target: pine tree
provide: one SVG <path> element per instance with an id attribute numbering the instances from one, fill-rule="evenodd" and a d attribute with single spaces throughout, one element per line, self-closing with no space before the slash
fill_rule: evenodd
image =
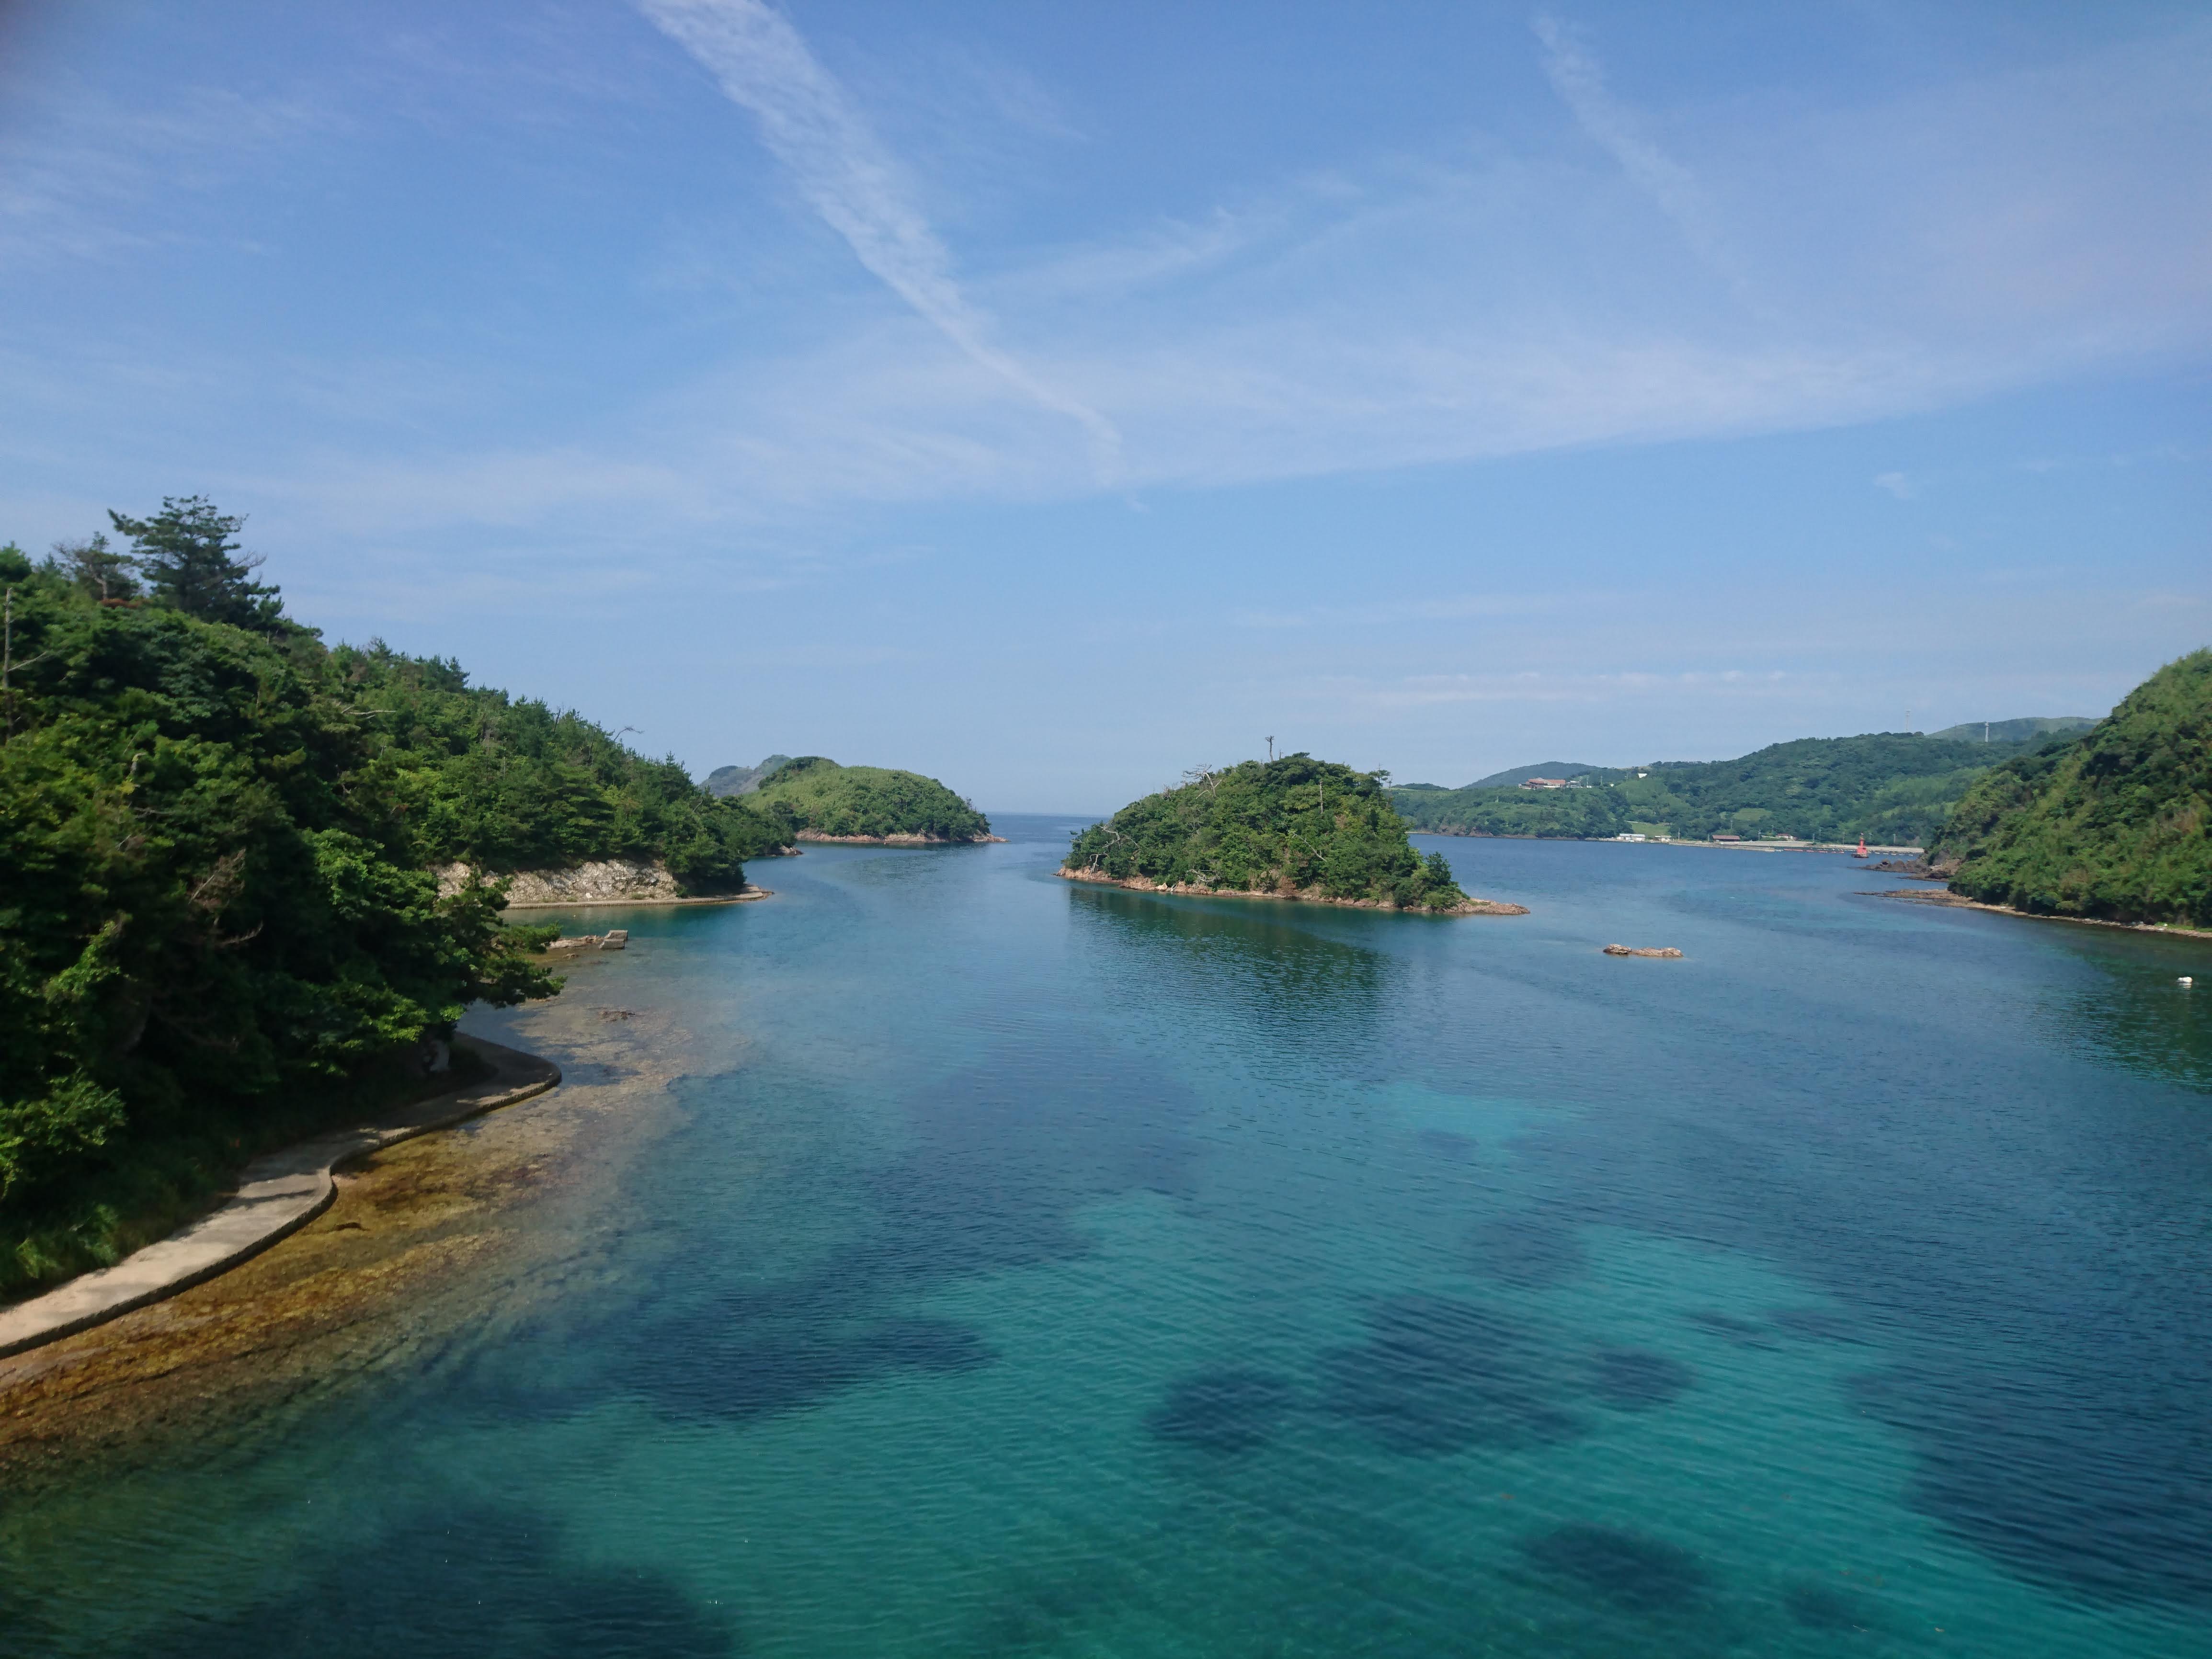
<path id="1" fill-rule="evenodd" d="M 105 534 L 98 532 L 79 542 L 56 542 L 52 549 L 54 559 L 60 570 L 82 590 L 102 601 L 133 599 L 139 596 L 141 587 L 133 573 L 137 562 L 132 556 L 112 546 Z"/>
<path id="2" fill-rule="evenodd" d="M 259 556 L 240 556 L 237 536 L 245 521 L 242 517 L 223 515 L 211 501 L 195 496 L 164 499 L 161 512 L 147 520 L 133 519 L 112 511 L 108 514 L 117 532 L 132 540 L 135 562 L 143 572 L 156 600 L 198 617 L 266 632 L 288 632 L 277 586 L 252 580 L 252 574 L 263 562 Z"/>

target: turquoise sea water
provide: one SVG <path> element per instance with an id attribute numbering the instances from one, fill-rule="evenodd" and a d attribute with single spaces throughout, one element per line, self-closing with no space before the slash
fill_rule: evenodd
<path id="1" fill-rule="evenodd" d="M 0 1498 L 0 1651 L 79 1655 L 1232 1656 L 2212 1655 L 2212 947 L 1866 897 L 1895 881 L 1829 856 L 1426 839 L 1476 892 L 1529 904 L 1527 918 L 1439 921 L 1072 886 L 1050 877 L 1071 818 L 1002 822 L 1010 845 L 925 851 L 825 848 L 762 868 L 773 902 L 628 917 L 634 945 L 594 986 L 727 1042 L 731 1061 L 677 1083 L 678 1124 L 626 1164 L 592 1271 L 534 1305 L 185 1460 Z M 1608 941 L 1682 947 L 1683 962 L 1607 959 Z"/>

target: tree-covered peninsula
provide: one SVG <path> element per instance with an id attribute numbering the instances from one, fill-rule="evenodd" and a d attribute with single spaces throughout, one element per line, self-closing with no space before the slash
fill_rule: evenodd
<path id="1" fill-rule="evenodd" d="M 721 891 L 743 882 L 742 859 L 785 843 L 794 826 L 697 789 L 678 764 L 639 757 L 582 718 L 469 684 L 457 663 L 407 658 L 383 646 L 331 648 L 289 617 L 236 542 L 240 521 L 192 497 L 73 545 L 36 565 L 13 546 L 0 554 L 0 1293 L 100 1262 L 165 1231 L 253 1154 L 410 1085 L 423 1038 L 446 1036 L 471 1001 L 506 1005 L 556 988 L 534 953 L 550 932 L 501 926 L 501 872 L 621 856 L 661 861 L 693 890 Z M 434 868 L 459 862 L 475 873 L 442 892 Z"/>
<path id="2" fill-rule="evenodd" d="M 2076 738 L 2006 762 L 1983 777 L 1960 802 L 1927 856 L 1954 890 L 1978 901 L 2044 915 L 2200 927 L 2212 926 L 2212 650 L 2205 648 L 2167 665 L 2136 690 L 2103 722 Z"/>
<path id="3" fill-rule="evenodd" d="M 1060 873 L 1066 878 L 1153 889 L 1291 898 L 1451 915 L 1522 913 L 1519 908 L 1468 898 L 1441 855 L 1415 854 L 1381 777 L 1299 753 L 1268 762 L 1249 761 L 1219 770 L 1200 769 L 1180 787 L 1146 797 L 1076 835 Z"/>
<path id="4" fill-rule="evenodd" d="M 806 757 L 784 761 L 765 775 L 744 799 L 763 808 L 789 814 L 799 840 L 900 843 L 977 842 L 993 838 L 988 818 L 938 781 L 909 771 L 862 766 L 842 766 L 823 757 Z"/>

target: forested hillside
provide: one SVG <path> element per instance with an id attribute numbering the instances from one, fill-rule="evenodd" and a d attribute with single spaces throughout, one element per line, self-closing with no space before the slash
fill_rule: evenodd
<path id="1" fill-rule="evenodd" d="M 616 857 L 663 860 L 689 891 L 732 891 L 743 883 L 743 860 L 773 854 L 791 842 L 799 824 L 787 813 L 756 800 L 717 798 L 695 784 L 679 762 L 640 757 L 582 716 L 469 684 L 458 662 L 406 658 L 374 641 L 365 651 L 340 646 L 325 659 L 336 689 L 362 721 L 404 807 L 418 854 L 434 864 L 457 860 L 495 874 Z"/>
<path id="2" fill-rule="evenodd" d="M 243 1159 L 343 1108 L 404 1088 L 422 1039 L 447 1034 L 470 1001 L 507 1004 L 555 988 L 532 952 L 547 932 L 501 927 L 497 889 L 479 880 L 442 897 L 431 866 L 459 859 L 489 872 L 617 854 L 664 859 L 685 883 L 708 890 L 741 882 L 743 857 L 787 839 L 788 826 L 699 792 L 674 763 L 645 761 L 580 717 L 467 685 L 458 665 L 325 645 L 283 614 L 280 595 L 238 551 L 238 522 L 194 497 L 114 526 L 126 547 L 94 537 L 34 566 L 16 548 L 0 555 L 0 1291 L 110 1257 L 167 1229 Z"/>
<path id="3" fill-rule="evenodd" d="M 1660 763 L 1641 769 L 1591 770 L 1570 788 L 1537 791 L 1516 787 L 1395 792 L 1399 811 L 1411 825 L 1443 833 L 1559 837 L 1607 836 L 1632 831 L 1695 839 L 1725 832 L 1749 838 L 1784 835 L 1808 841 L 1868 840 L 1887 844 L 1923 845 L 1941 829 L 1954 806 L 1992 763 L 2021 753 L 2028 744 L 1951 741 L 1905 732 L 1812 739 L 1778 744 L 1734 760 L 1707 763 Z"/>
<path id="4" fill-rule="evenodd" d="M 864 838 L 911 837 L 945 842 L 976 842 L 990 836 L 989 820 L 938 781 L 909 771 L 869 767 L 845 767 L 820 756 L 787 761 L 765 778 L 749 799 L 764 809 L 789 814 L 801 837 Z"/>
<path id="5" fill-rule="evenodd" d="M 1299 753 L 1269 762 L 1251 761 L 1200 775 L 1179 787 L 1144 798 L 1075 836 L 1064 868 L 1122 880 L 1138 878 L 1161 884 L 1370 902 L 1406 908 L 1449 910 L 1468 903 L 1443 858 L 1416 854 L 1384 788 L 1375 776 Z"/>
<path id="6" fill-rule="evenodd" d="M 1930 862 L 1964 895 L 2040 914 L 2212 927 L 2212 650 L 2200 650 L 2160 669 L 2091 732 L 2002 764 L 1976 784 L 1929 849 Z"/>

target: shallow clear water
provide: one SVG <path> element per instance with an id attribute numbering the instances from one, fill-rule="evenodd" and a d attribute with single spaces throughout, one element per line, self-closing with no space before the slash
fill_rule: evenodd
<path id="1" fill-rule="evenodd" d="M 2212 992 L 2207 946 L 1885 902 L 1848 860 L 1641 847 L 1437 841 L 1472 891 L 1530 904 L 1529 917 L 1442 921 L 1072 887 L 1050 877 L 1069 818 L 1005 822 L 1010 845 L 926 851 L 825 848 L 762 868 L 773 902 L 629 917 L 634 946 L 592 992 L 672 1012 L 741 1057 L 679 1084 L 680 1125 L 625 1165 L 595 1272 L 501 1339 L 457 1342 L 188 1458 L 0 1500 L 0 1650 L 83 1655 L 1786 1655 L 1904 1653 L 2212 1656 Z M 1607 959 L 1608 941 L 1681 946 L 1683 962 Z M 529 1015 L 474 1023 L 531 1042 Z"/>

